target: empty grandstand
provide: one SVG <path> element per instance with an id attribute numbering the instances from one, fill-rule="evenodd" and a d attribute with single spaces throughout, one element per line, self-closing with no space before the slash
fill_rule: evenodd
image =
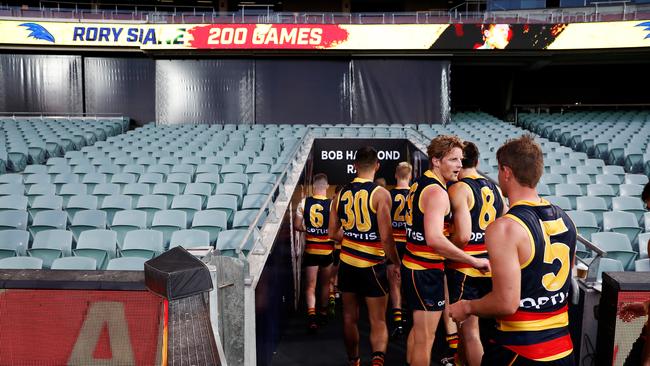
<path id="1" fill-rule="evenodd" d="M 354 178 L 354 152 L 367 144 L 379 151 L 378 174 L 392 186 L 398 162 L 411 162 L 415 179 L 428 170 L 427 145 L 437 135 L 453 135 L 475 143 L 480 152 L 478 171 L 494 182 L 500 181 L 496 150 L 510 139 L 532 133 L 544 154 L 544 173 L 536 189 L 539 195 L 568 213 L 579 235 L 571 281 L 569 320 L 577 365 L 634 365 L 643 352 L 634 344 L 646 318 L 622 312 L 625 303 L 648 304 L 650 213 L 641 196 L 650 178 L 650 98 L 631 84 L 650 85 L 650 8 L 642 2 L 488 1 L 439 3 L 434 1 L 241 2 L 220 1 L 191 8 L 172 0 L 163 6 L 149 0 L 136 5 L 53 1 L 0 6 L 0 365 L 82 364 L 331 365 L 347 361 L 341 330 L 340 302 L 334 301 L 337 314 L 315 334 L 307 335 L 304 312 L 303 234 L 294 226 L 296 210 L 317 172 L 329 175 L 328 195 Z M 385 364 L 403 364 L 406 360 L 406 339 L 390 338 Z M 438 365 L 446 354 L 444 327 L 439 327 L 430 364 Z M 45 339 L 39 353 L 26 346 L 33 339 Z M 360 344 L 363 362 L 372 354 L 368 344 Z M 368 333 L 368 324 L 360 322 L 361 334 Z"/>

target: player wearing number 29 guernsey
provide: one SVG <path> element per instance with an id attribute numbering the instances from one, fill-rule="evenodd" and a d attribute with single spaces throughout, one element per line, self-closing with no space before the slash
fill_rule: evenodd
<path id="1" fill-rule="evenodd" d="M 344 317 L 344 336 L 349 365 L 360 366 L 359 349 L 359 334 L 356 321 L 360 297 L 365 298 L 370 322 L 370 338 L 372 351 L 372 366 L 383 366 L 388 339 L 388 333 L 385 320 L 386 306 L 386 297 L 388 289 L 387 271 L 394 271 L 398 277 L 400 260 L 397 254 L 391 228 L 391 203 L 389 191 L 373 183 L 374 176 L 379 167 L 377 153 L 372 147 L 365 147 L 357 150 L 354 163 L 357 176 L 352 182 L 344 186 L 335 200 L 330 214 L 329 233 L 331 238 L 342 241 L 338 278 L 339 288 L 342 292 Z M 385 262 L 387 256 L 395 265 L 388 269 Z"/>
<path id="2" fill-rule="evenodd" d="M 564 366 L 574 365 L 573 348 L 568 328 L 568 294 L 577 234 L 573 223 L 564 211 L 538 196 L 535 188 L 543 171 L 543 153 L 531 136 L 523 136 L 517 139 L 510 140 L 496 152 L 499 165 L 499 183 L 504 193 L 510 200 L 511 206 L 507 214 L 493 222 L 486 230 L 486 243 L 492 270 L 493 290 L 482 298 L 475 300 L 462 300 L 452 305 L 450 312 L 455 321 L 462 322 L 471 314 L 483 317 L 492 316 L 496 318 L 497 328 L 486 347 L 481 365 L 531 365 Z"/>

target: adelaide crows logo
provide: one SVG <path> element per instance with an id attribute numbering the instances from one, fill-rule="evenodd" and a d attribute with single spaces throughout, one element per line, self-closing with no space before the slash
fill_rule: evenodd
<path id="1" fill-rule="evenodd" d="M 29 37 L 39 40 L 49 41 L 47 42 L 55 43 L 55 39 L 53 35 L 45 28 L 43 26 L 36 23 L 23 23 L 19 25 L 27 28 L 30 32 Z"/>
<path id="2" fill-rule="evenodd" d="M 650 21 L 648 21 L 635 25 L 638 27 L 645 27 L 644 30 L 645 31 L 646 31 L 649 33 L 643 38 L 646 39 L 650 38 Z"/>

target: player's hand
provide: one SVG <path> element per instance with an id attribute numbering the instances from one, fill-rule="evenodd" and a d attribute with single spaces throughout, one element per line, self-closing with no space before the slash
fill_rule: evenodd
<path id="1" fill-rule="evenodd" d="M 491 271 L 490 263 L 488 259 L 484 258 L 476 258 L 474 262 L 473 266 L 477 269 L 482 273 L 487 273 Z"/>
<path id="2" fill-rule="evenodd" d="M 644 304 L 640 302 L 635 302 L 637 303 L 632 303 L 624 304 L 619 312 L 619 317 L 625 322 L 629 322 L 636 318 L 641 317 L 646 315 L 646 310 Z"/>
<path id="3" fill-rule="evenodd" d="M 461 323 L 465 320 L 471 315 L 470 313 L 469 304 L 467 300 L 461 300 L 449 306 L 449 316 L 457 323 Z"/>

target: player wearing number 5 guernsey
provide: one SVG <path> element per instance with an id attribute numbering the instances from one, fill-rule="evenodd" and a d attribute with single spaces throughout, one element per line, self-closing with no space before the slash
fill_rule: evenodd
<path id="1" fill-rule="evenodd" d="M 312 184 L 313 196 L 307 197 L 300 203 L 296 213 L 295 227 L 300 231 L 305 231 L 305 251 L 303 259 L 306 281 L 305 296 L 307 308 L 308 322 L 308 329 L 313 332 L 317 329 L 318 325 L 316 310 L 316 293 L 317 277 L 320 276 L 320 323 L 325 324 L 329 305 L 328 298 L 333 267 L 333 259 L 334 243 L 328 236 L 328 224 L 331 205 L 331 200 L 326 197 L 328 186 L 328 178 L 324 173 L 314 175 Z"/>
<path id="2" fill-rule="evenodd" d="M 509 141 L 497 151 L 500 186 L 512 204 L 507 214 L 496 220 L 487 228 L 485 240 L 492 268 L 493 289 L 489 294 L 478 300 L 461 300 L 451 306 L 451 315 L 457 322 L 463 322 L 470 314 L 496 318 L 497 327 L 485 349 L 481 365 L 526 365 L 567 366 L 574 365 L 573 348 L 568 328 L 568 297 L 571 269 L 575 254 L 576 234 L 575 226 L 564 211 L 538 196 L 535 188 L 543 171 L 543 155 L 541 149 L 530 135 Z"/>
<path id="3" fill-rule="evenodd" d="M 456 181 L 462 166 L 462 142 L 458 137 L 441 135 L 432 140 L 427 150 L 430 168 L 411 185 L 407 199 L 406 222 L 407 244 L 402 264 L 402 286 L 408 307 L 413 313 L 413 325 L 407 343 L 407 363 L 416 366 L 430 365 L 431 351 L 437 326 L 445 306 L 444 283 L 444 259 L 448 258 L 485 271 L 489 270 L 489 262 L 483 258 L 474 258 L 455 246 L 449 239 L 451 216 L 450 204 L 447 192 L 447 183 Z"/>
<path id="4" fill-rule="evenodd" d="M 484 241 L 484 233 L 489 224 L 504 214 L 507 209 L 500 191 L 497 186 L 478 173 L 477 168 L 479 157 L 479 152 L 477 146 L 471 142 L 465 141 L 463 149 L 462 169 L 459 175 L 460 180 L 449 187 L 449 193 L 453 216 L 454 228 L 451 238 L 452 242 L 468 254 L 478 258 L 488 258 L 487 251 Z M 480 298 L 491 291 L 492 285 L 489 273 L 482 273 L 464 263 L 452 261 L 447 261 L 445 270 L 450 303 L 454 303 L 461 299 L 471 300 Z M 461 358 L 471 366 L 480 365 L 483 352 L 479 330 L 479 318 L 472 316 L 460 324 L 456 324 L 461 334 L 460 340 L 462 353 Z"/>
<path id="5" fill-rule="evenodd" d="M 350 183 L 343 187 L 334 203 L 330 214 L 329 229 L 330 237 L 342 241 L 339 272 L 339 288 L 343 294 L 344 332 L 345 343 L 350 365 L 360 365 L 359 350 L 359 335 L 357 324 L 359 309 L 358 301 L 364 297 L 367 305 L 370 324 L 370 341 L 373 352 L 372 357 L 372 366 L 383 366 L 388 339 L 388 334 L 385 318 L 388 288 L 385 259 L 389 258 L 391 262 L 397 264 L 393 270 L 398 271 L 400 262 L 392 235 L 391 224 L 391 201 L 389 191 L 373 183 L 374 176 L 379 167 L 377 153 L 372 147 L 363 147 L 356 152 L 354 164 L 358 176 Z"/>

